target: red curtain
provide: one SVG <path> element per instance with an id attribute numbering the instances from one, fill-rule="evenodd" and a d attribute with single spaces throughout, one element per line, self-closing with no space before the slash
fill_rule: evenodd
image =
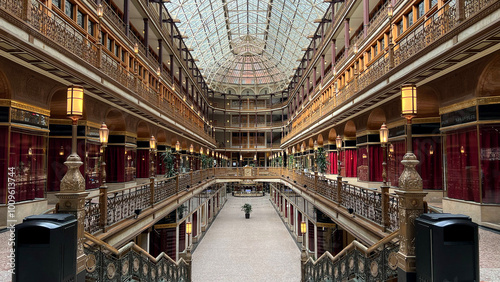
<path id="1" fill-rule="evenodd" d="M 8 143 L 9 136 L 8 131 L 9 133 L 8 127 L 0 127 L 0 194 L 0 203 L 5 204 L 9 201 L 7 200 L 8 186 L 7 182 L 8 180 L 8 165 L 7 161 L 8 151 L 8 147 L 9 141 Z"/>
<path id="2" fill-rule="evenodd" d="M 114 182 L 125 182 L 125 149 L 124 145 L 120 146 L 111 145 L 106 148 L 106 166 L 107 182 L 113 183 Z"/>
<path id="3" fill-rule="evenodd" d="M 391 186 L 398 187 L 399 183 L 399 178 L 404 168 L 401 162 L 406 151 L 406 145 L 404 140 L 400 141 L 397 141 L 390 144 L 387 153 L 388 151 L 388 180 Z M 391 150 L 391 144 L 392 146 L 392 153 Z"/>
<path id="4" fill-rule="evenodd" d="M 316 251 L 315 250 L 314 230 L 315 228 L 314 224 L 310 221 L 308 223 L 308 242 L 309 240 L 308 249 L 312 252 Z"/>
<path id="5" fill-rule="evenodd" d="M 442 164 L 441 157 L 442 159 L 441 141 L 441 137 L 420 137 L 418 138 L 413 138 L 413 149 L 414 153 L 417 157 L 420 162 L 416 168 L 418 172 L 422 178 L 423 182 L 423 189 L 429 189 L 442 190 Z"/>
<path id="6" fill-rule="evenodd" d="M 342 166 L 343 166 L 341 172 L 343 177 L 356 177 L 357 175 L 356 169 L 357 167 L 357 162 L 356 149 L 344 149 L 346 150 L 342 151 L 340 156 L 342 161 L 341 167 Z"/>
<path id="7" fill-rule="evenodd" d="M 485 125 L 480 127 L 481 156 L 482 180 L 482 199 L 483 203 L 494 204 L 500 204 L 500 133 L 499 135 L 500 126 Z"/>
<path id="8" fill-rule="evenodd" d="M 150 154 L 149 149 L 138 149 L 137 152 L 137 178 L 148 178 L 150 175 L 150 171 L 149 173 L 150 167 L 150 160 L 149 156 Z"/>
<path id="9" fill-rule="evenodd" d="M 47 179 L 45 169 L 46 146 L 45 141 L 46 137 L 13 132 L 11 133 L 10 148 L 10 155 L 9 168 L 15 168 L 15 198 L 16 202 L 28 200 L 32 200 L 36 198 L 44 198 L 44 191 Z"/>
<path id="10" fill-rule="evenodd" d="M 471 130 L 464 130 L 448 133 L 446 137 L 447 174 L 448 192 L 448 197 L 458 199 L 479 202 L 479 182 L 478 155 L 477 132 L 475 128 Z"/>
<path id="11" fill-rule="evenodd" d="M 337 168 L 337 162 L 338 164 L 337 157 L 337 152 L 333 151 L 332 150 L 329 154 L 329 158 L 330 166 L 329 164 L 328 172 L 331 174 L 336 174 L 338 173 Z"/>
<path id="12" fill-rule="evenodd" d="M 369 181 L 374 181 L 381 182 L 382 180 L 382 171 L 383 153 L 382 148 L 378 145 L 372 145 L 368 146 L 368 154 L 369 166 L 368 164 L 369 172 Z"/>
<path id="13" fill-rule="evenodd" d="M 186 223 L 184 220 L 179 226 L 179 252 L 183 252 L 185 250 L 186 244 Z"/>
<path id="14" fill-rule="evenodd" d="M 368 151 L 367 146 L 362 146 L 364 147 L 358 147 L 357 152 L 357 176 L 359 180 L 363 181 L 367 181 L 369 180 L 368 173 Z"/>

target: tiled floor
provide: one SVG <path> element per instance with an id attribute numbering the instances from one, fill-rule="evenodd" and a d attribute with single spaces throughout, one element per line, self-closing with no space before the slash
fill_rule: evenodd
<path id="1" fill-rule="evenodd" d="M 269 197 L 241 198 L 228 196 L 228 201 L 193 254 L 192 278 L 193 282 L 228 281 L 300 281 L 300 252 L 284 225 L 269 201 Z M 253 211 L 249 219 L 245 219 L 244 213 L 239 209 L 245 203 L 251 203 Z"/>

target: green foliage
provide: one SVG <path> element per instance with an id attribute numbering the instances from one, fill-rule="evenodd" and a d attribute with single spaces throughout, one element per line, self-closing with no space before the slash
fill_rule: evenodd
<path id="1" fill-rule="evenodd" d="M 324 148 L 320 147 L 317 152 L 317 159 L 316 159 L 318 170 L 321 173 L 325 173 L 329 164 L 330 164 L 328 159 L 326 156 Z"/>
<path id="2" fill-rule="evenodd" d="M 282 156 L 278 156 L 278 166 L 281 167 L 283 166 L 283 157 Z"/>
<path id="3" fill-rule="evenodd" d="M 250 204 L 246 203 L 241 207 L 241 210 L 245 212 L 245 214 L 250 214 L 252 211 L 252 206 Z"/>
<path id="4" fill-rule="evenodd" d="M 201 161 L 202 169 L 212 168 L 213 167 L 213 163 L 214 159 L 205 155 L 201 155 Z"/>
<path id="5" fill-rule="evenodd" d="M 177 173 L 177 171 L 175 171 L 175 165 L 174 167 L 175 161 L 175 157 L 173 153 L 172 155 L 172 152 L 167 150 L 167 151 L 162 153 L 161 156 L 161 160 L 163 163 L 166 169 L 165 177 L 172 177 L 176 175 Z"/>
<path id="6" fill-rule="evenodd" d="M 288 158 L 288 166 L 290 169 L 294 169 L 293 168 L 294 157 L 293 154 L 290 154 Z"/>

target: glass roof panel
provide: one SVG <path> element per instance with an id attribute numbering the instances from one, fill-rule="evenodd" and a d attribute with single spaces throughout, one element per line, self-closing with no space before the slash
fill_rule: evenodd
<path id="1" fill-rule="evenodd" d="M 228 84 L 254 84 L 279 83 L 284 87 L 288 84 L 289 78 L 293 73 L 293 68 L 298 66 L 297 59 L 301 59 L 303 55 L 301 49 L 307 46 L 311 40 L 306 37 L 314 32 L 317 27 L 313 20 L 323 17 L 329 5 L 321 0 L 190 0 L 172 0 L 164 4 L 173 17 L 180 19 L 181 23 L 177 24 L 181 33 L 189 36 L 185 41 L 188 47 L 193 48 L 192 56 L 200 60 L 196 63 L 203 71 L 209 85 L 213 82 Z"/>

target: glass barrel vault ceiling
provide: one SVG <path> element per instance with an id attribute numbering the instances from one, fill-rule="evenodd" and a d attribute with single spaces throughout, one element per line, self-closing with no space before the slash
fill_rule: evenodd
<path id="1" fill-rule="evenodd" d="M 178 27 L 181 33 L 189 37 L 185 41 L 187 46 L 194 49 L 192 53 L 193 57 L 199 60 L 196 65 L 201 68 L 207 82 L 211 86 L 223 84 L 241 85 L 280 84 L 282 89 L 288 85 L 289 77 L 294 74 L 293 68 L 299 66 L 297 60 L 302 58 L 304 53 L 301 49 L 307 47 L 311 41 L 307 37 L 315 32 L 317 25 L 314 20 L 323 17 L 329 5 L 321 0 L 172 0 L 165 5 L 171 15 L 181 21 Z"/>

